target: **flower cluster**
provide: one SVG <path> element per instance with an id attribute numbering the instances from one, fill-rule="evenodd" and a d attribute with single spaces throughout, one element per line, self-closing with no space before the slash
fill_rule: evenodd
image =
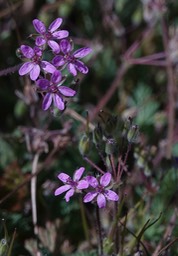
<path id="1" fill-rule="evenodd" d="M 77 170 L 76 170 L 73 176 L 73 180 L 68 174 L 64 173 L 60 173 L 58 176 L 59 180 L 61 180 L 64 184 L 55 190 L 55 196 L 57 196 L 67 191 L 65 198 L 66 202 L 69 202 L 71 196 L 73 196 L 75 192 L 78 193 L 82 193 L 80 192 L 87 193 L 86 194 L 83 199 L 84 204 L 85 203 L 93 201 L 96 201 L 99 208 L 105 208 L 106 206 L 106 200 L 116 201 L 120 200 L 117 194 L 113 191 L 108 188 L 108 187 L 111 182 L 112 175 L 108 172 L 101 176 L 99 180 L 96 178 L 92 176 L 86 176 L 85 178 L 81 179 L 82 176 L 85 170 L 85 167 L 81 167 Z"/>
<path id="2" fill-rule="evenodd" d="M 26 62 L 20 67 L 19 72 L 19 76 L 29 75 L 31 80 L 34 81 L 38 89 L 44 97 L 42 106 L 43 110 L 49 109 L 52 104 L 56 107 L 61 111 L 65 109 L 65 97 L 75 97 L 76 91 L 63 84 L 66 78 L 62 73 L 66 71 L 74 77 L 80 72 L 84 74 L 88 73 L 88 68 L 80 59 L 88 55 L 92 50 L 88 47 L 84 47 L 77 50 L 73 51 L 73 45 L 69 37 L 69 32 L 66 30 L 61 30 L 59 29 L 62 23 L 62 18 L 56 18 L 47 29 L 43 22 L 37 19 L 33 19 L 33 25 L 37 33 L 31 36 L 31 37 L 35 39 L 35 46 L 33 47 L 26 45 L 21 45 L 18 51 L 20 58 Z M 49 61 L 43 59 L 43 57 L 47 51 L 52 54 L 51 60 Z"/>

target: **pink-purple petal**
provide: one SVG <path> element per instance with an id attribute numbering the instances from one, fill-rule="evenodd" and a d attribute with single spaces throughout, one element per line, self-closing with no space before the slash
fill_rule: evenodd
<path id="1" fill-rule="evenodd" d="M 52 61 L 52 64 L 57 67 L 64 65 L 66 61 L 65 61 L 63 56 L 61 55 L 57 55 L 59 56 L 55 56 Z"/>
<path id="2" fill-rule="evenodd" d="M 69 53 L 71 50 L 71 45 L 68 40 L 64 39 L 62 41 L 61 39 L 60 45 L 61 51 L 65 54 Z"/>
<path id="3" fill-rule="evenodd" d="M 36 37 L 35 42 L 35 43 L 37 46 L 41 46 L 45 44 L 46 42 L 47 41 L 43 38 L 45 37 L 40 36 Z"/>
<path id="4" fill-rule="evenodd" d="M 76 93 L 77 92 L 72 89 L 65 86 L 59 86 L 59 88 L 58 89 L 61 94 L 67 97 L 71 97 L 75 96 Z"/>
<path id="5" fill-rule="evenodd" d="M 100 180 L 100 184 L 105 187 L 108 186 L 111 180 L 111 174 L 108 172 L 106 173 L 102 176 L 101 176 Z"/>
<path id="6" fill-rule="evenodd" d="M 55 54 L 58 54 L 60 51 L 60 47 L 58 43 L 52 40 L 49 40 L 48 43 L 49 46 Z"/>
<path id="7" fill-rule="evenodd" d="M 34 81 L 39 77 L 40 73 L 40 68 L 38 64 L 34 64 L 34 65 L 31 71 L 30 72 L 30 78 L 33 82 Z"/>
<path id="8" fill-rule="evenodd" d="M 34 19 L 33 22 L 32 22 L 35 29 L 39 34 L 44 34 L 46 32 L 46 28 L 43 22 L 37 19 Z"/>
<path id="9" fill-rule="evenodd" d="M 41 64 L 41 68 L 47 73 L 51 73 L 52 74 L 56 69 L 52 64 L 46 61 L 42 61 Z"/>
<path id="10" fill-rule="evenodd" d="M 113 191 L 111 190 L 107 190 L 105 194 L 105 195 L 108 200 L 117 201 L 119 200 L 119 196 Z"/>
<path id="11" fill-rule="evenodd" d="M 69 36 L 69 32 L 66 30 L 59 30 L 61 31 L 57 31 L 52 34 L 53 37 L 57 39 L 61 39 L 65 38 Z"/>
<path id="12" fill-rule="evenodd" d="M 66 202 L 69 202 L 71 196 L 72 197 L 74 194 L 74 189 L 73 188 L 71 189 L 66 193 L 65 198 Z"/>
<path id="13" fill-rule="evenodd" d="M 84 48 L 79 49 L 75 51 L 73 55 L 74 55 L 75 58 L 82 58 L 86 56 L 91 53 L 92 49 L 88 47 L 84 47 Z"/>
<path id="14" fill-rule="evenodd" d="M 78 181 L 77 189 L 84 189 L 88 188 L 89 185 L 87 181 L 85 180 L 82 180 Z"/>
<path id="15" fill-rule="evenodd" d="M 35 54 L 33 49 L 29 46 L 25 45 L 21 45 L 20 48 L 21 51 L 23 55 L 27 58 L 31 59 Z"/>
<path id="16" fill-rule="evenodd" d="M 54 20 L 50 25 L 48 29 L 50 32 L 53 32 L 59 28 L 62 22 L 62 18 L 58 18 Z"/>
<path id="17" fill-rule="evenodd" d="M 32 69 L 34 65 L 32 62 L 28 62 L 24 63 L 20 68 L 19 71 L 19 75 L 22 76 L 30 72 Z"/>
<path id="18" fill-rule="evenodd" d="M 66 181 L 67 183 L 67 180 L 71 177 L 65 173 L 61 173 L 58 175 L 58 179 L 65 183 Z"/>
<path id="19" fill-rule="evenodd" d="M 52 94 L 51 93 L 47 93 L 44 97 L 42 105 L 42 109 L 45 110 L 46 110 L 51 106 L 52 102 Z"/>
<path id="20" fill-rule="evenodd" d="M 98 193 L 96 192 L 88 192 L 85 196 L 83 200 L 84 203 L 90 202 L 96 197 Z"/>
<path id="21" fill-rule="evenodd" d="M 62 111 L 63 109 L 64 111 L 65 105 L 63 100 L 59 95 L 55 94 L 53 96 L 54 101 L 54 105 L 60 110 Z"/>
<path id="22" fill-rule="evenodd" d="M 85 171 L 85 168 L 84 167 L 80 167 L 80 168 L 76 170 L 73 177 L 74 179 L 74 181 L 79 181 L 82 176 L 84 171 Z"/>
<path id="23" fill-rule="evenodd" d="M 34 49 L 35 56 L 42 57 L 42 51 L 38 46 L 34 46 L 33 51 Z"/>
<path id="24" fill-rule="evenodd" d="M 87 176 L 86 179 L 86 180 L 89 184 L 91 186 L 94 188 L 96 188 L 98 185 L 98 181 L 95 177 L 91 176 Z"/>
<path id="25" fill-rule="evenodd" d="M 55 190 L 54 194 L 56 195 L 54 196 L 57 196 L 65 192 L 71 188 L 71 186 L 69 185 L 64 185 Z"/>
<path id="26" fill-rule="evenodd" d="M 37 86 L 40 87 L 41 90 L 47 90 L 50 84 L 49 80 L 45 79 L 40 79 L 36 81 Z"/>
<path id="27" fill-rule="evenodd" d="M 77 74 L 77 71 L 75 65 L 71 63 L 69 63 L 67 67 L 69 72 L 74 76 L 78 75 Z"/>
<path id="28" fill-rule="evenodd" d="M 104 195 L 100 193 L 97 197 L 97 203 L 99 208 L 104 208 L 106 205 L 106 199 Z"/>
<path id="29" fill-rule="evenodd" d="M 60 71 L 56 70 L 55 70 L 51 77 L 51 81 L 54 85 L 55 84 L 59 83 L 62 79 L 62 75 Z"/>
<path id="30" fill-rule="evenodd" d="M 75 68 L 80 72 L 84 74 L 87 74 L 88 73 L 88 69 L 87 65 L 86 67 L 84 63 L 78 60 L 76 60 L 75 63 Z"/>

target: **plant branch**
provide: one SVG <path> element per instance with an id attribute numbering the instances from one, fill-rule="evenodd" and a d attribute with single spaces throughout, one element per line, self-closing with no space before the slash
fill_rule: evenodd
<path id="1" fill-rule="evenodd" d="M 31 180 L 31 195 L 32 211 L 32 217 L 34 228 L 34 234 L 37 235 L 38 235 L 37 218 L 37 211 L 36 194 L 36 188 L 37 180 L 37 176 L 35 175 L 37 171 L 38 163 L 39 158 L 40 154 L 41 153 L 37 152 L 34 157 L 32 165 L 32 174 L 34 175 Z"/>
<path id="2" fill-rule="evenodd" d="M 170 59 L 169 54 L 169 48 L 168 50 L 169 42 L 168 33 L 166 23 L 163 17 L 162 16 L 161 22 L 162 30 L 163 42 L 166 55 L 167 66 L 166 71 L 167 69 L 168 85 L 167 83 L 168 101 L 168 123 L 167 142 L 167 150 L 166 154 L 167 158 L 170 158 L 171 156 L 173 140 L 174 133 L 175 119 L 175 81 L 174 77 L 173 66 Z"/>

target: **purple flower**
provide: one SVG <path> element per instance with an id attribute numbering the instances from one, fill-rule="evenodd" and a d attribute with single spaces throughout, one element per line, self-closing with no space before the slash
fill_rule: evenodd
<path id="1" fill-rule="evenodd" d="M 59 195 L 67 191 L 65 198 L 66 202 L 69 202 L 71 196 L 73 196 L 75 191 L 88 188 L 88 182 L 85 180 L 80 180 L 83 173 L 85 169 L 84 167 L 80 167 L 80 168 L 76 170 L 73 176 L 73 179 L 68 175 L 65 173 L 60 173 L 58 176 L 58 177 L 65 185 L 62 186 L 55 190 L 55 196 Z"/>
<path id="2" fill-rule="evenodd" d="M 19 72 L 20 77 L 29 73 L 30 75 L 30 79 L 34 81 L 39 77 L 41 69 L 46 72 L 49 73 L 53 73 L 56 69 L 53 65 L 46 61 L 42 61 L 42 52 L 40 48 L 36 46 L 33 48 L 32 48 L 29 46 L 25 45 L 21 45 L 20 50 L 22 54 L 25 58 L 29 59 L 30 60 L 26 62 L 20 67 Z"/>
<path id="3" fill-rule="evenodd" d="M 49 47 L 53 50 L 53 52 L 57 54 L 60 52 L 60 48 L 59 44 L 54 40 L 57 40 L 62 39 L 68 37 L 69 33 L 67 30 L 61 30 L 56 31 L 60 26 L 62 22 L 62 18 L 58 18 L 54 20 L 46 30 L 46 28 L 43 22 L 37 19 L 34 19 L 33 21 L 33 25 L 35 29 L 40 35 L 36 37 L 36 41 L 35 42 L 37 46 L 42 46 L 46 44 L 47 43 Z"/>
<path id="4" fill-rule="evenodd" d="M 86 202 L 84 203 L 91 202 L 96 196 L 97 198 L 97 203 L 99 208 L 104 208 L 106 205 L 106 200 L 118 201 L 119 199 L 118 195 L 113 191 L 109 189 L 106 188 L 109 184 L 111 180 L 111 175 L 110 173 L 106 173 L 102 176 L 101 177 L 99 183 L 98 181 L 95 177 L 91 176 L 86 177 L 87 182 L 88 180 L 89 185 L 93 187 L 94 189 L 94 191 L 88 192 L 85 196 L 83 201 Z"/>
<path id="5" fill-rule="evenodd" d="M 72 90 L 72 89 L 65 86 L 61 86 L 62 82 L 63 84 L 62 76 L 61 72 L 57 70 L 51 75 L 51 77 L 50 81 L 46 79 L 40 79 L 36 81 L 37 86 L 41 89 L 39 90 L 46 92 L 46 94 L 44 97 L 42 105 L 43 110 L 47 110 L 51 105 L 53 100 L 54 105 L 60 110 L 64 110 L 65 106 L 64 99 L 63 101 L 63 96 L 68 97 L 73 97 L 76 93 L 76 91 Z"/>
<path id="6" fill-rule="evenodd" d="M 84 57 L 90 53 L 91 53 L 92 49 L 88 47 L 81 48 L 77 50 L 73 53 L 71 53 L 72 49 L 72 47 L 70 43 L 67 39 L 63 39 L 60 43 L 60 48 L 63 55 L 59 55 L 54 57 L 52 61 L 53 65 L 57 67 L 62 66 L 66 64 L 69 72 L 74 76 L 76 76 L 78 71 L 84 74 L 88 73 L 88 67 L 81 61 L 77 59 L 79 59 Z"/>

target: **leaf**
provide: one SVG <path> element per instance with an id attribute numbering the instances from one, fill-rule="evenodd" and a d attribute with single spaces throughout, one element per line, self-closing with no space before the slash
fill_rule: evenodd
<path id="1" fill-rule="evenodd" d="M 143 84 L 139 84 L 134 91 L 133 96 L 129 98 L 129 105 L 132 107 L 136 108 L 136 123 L 140 126 L 145 125 L 149 125 L 154 124 L 154 116 L 156 113 L 159 107 L 159 104 L 153 98 L 151 88 Z"/>
<path id="2" fill-rule="evenodd" d="M 15 159 L 15 156 L 12 148 L 9 143 L 8 143 L 4 140 L 1 138 L 0 139 L 0 164 L 3 169 L 6 166 Z"/>

